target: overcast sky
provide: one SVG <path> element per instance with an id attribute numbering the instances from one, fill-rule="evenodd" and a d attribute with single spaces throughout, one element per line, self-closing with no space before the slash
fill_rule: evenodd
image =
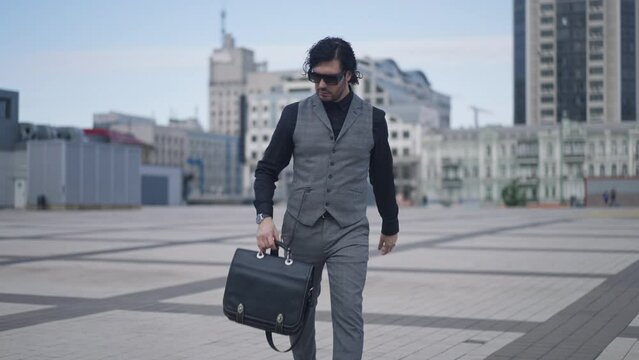
<path id="1" fill-rule="evenodd" d="M 236 45 L 254 50 L 257 61 L 267 61 L 271 70 L 301 69 L 306 50 L 316 41 L 326 36 L 340 36 L 351 42 L 358 57 L 393 58 L 404 71 L 418 69 L 424 72 L 435 89 L 452 97 L 451 124 L 454 128 L 473 125 L 473 116 L 469 106 L 474 105 L 490 110 L 490 114 L 480 114 L 480 123 L 512 125 L 512 0 L 497 0 L 333 1 L 314 2 L 310 1 L 118 0 L 1 0 L 0 5 L 0 88 L 20 91 L 20 121 L 44 124 L 92 127 L 92 113 L 112 110 L 146 116 L 154 116 L 161 125 L 167 123 L 169 116 L 186 117 L 197 113 L 202 124 L 208 129 L 207 104 L 208 59 L 213 49 L 221 45 L 221 9 L 226 9 L 226 30 L 235 36 Z"/>

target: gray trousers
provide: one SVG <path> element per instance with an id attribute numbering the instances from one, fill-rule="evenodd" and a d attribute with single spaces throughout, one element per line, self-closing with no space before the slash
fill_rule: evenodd
<path id="1" fill-rule="evenodd" d="M 298 334 L 290 337 L 291 343 L 300 337 L 299 342 L 293 350 L 294 360 L 316 360 L 315 327 L 315 311 L 319 294 L 323 268 L 326 263 L 329 279 L 333 333 L 333 360 L 356 360 L 362 357 L 364 335 L 362 309 L 362 294 L 365 284 L 369 247 L 369 224 L 366 217 L 352 225 L 341 228 L 330 215 L 326 214 L 312 226 L 306 226 L 298 222 L 287 212 L 284 217 L 282 229 L 282 237 L 287 245 L 293 238 L 292 247 L 293 259 L 315 265 L 314 280 L 314 297 L 304 329 Z"/>

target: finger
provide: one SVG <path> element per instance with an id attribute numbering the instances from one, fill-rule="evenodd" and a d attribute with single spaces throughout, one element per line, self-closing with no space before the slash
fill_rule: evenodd
<path id="1" fill-rule="evenodd" d="M 378 246 L 378 250 L 381 250 L 384 245 L 384 239 L 380 237 L 379 245 Z"/>

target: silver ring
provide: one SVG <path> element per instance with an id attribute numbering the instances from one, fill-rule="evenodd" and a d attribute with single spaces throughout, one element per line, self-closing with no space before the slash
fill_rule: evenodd
<path id="1" fill-rule="evenodd" d="M 285 265 L 289 266 L 293 264 L 293 260 L 289 258 L 287 258 L 284 263 L 285 263 Z"/>
<path id="2" fill-rule="evenodd" d="M 264 253 L 260 250 L 259 250 L 256 256 L 258 259 L 262 259 L 264 257 Z"/>

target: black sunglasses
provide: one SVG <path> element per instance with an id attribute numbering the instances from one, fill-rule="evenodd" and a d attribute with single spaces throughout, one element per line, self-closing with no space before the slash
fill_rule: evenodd
<path id="1" fill-rule="evenodd" d="M 335 85 L 339 83 L 344 77 L 344 72 L 341 72 L 337 74 L 320 74 L 309 70 L 308 75 L 308 80 L 314 83 L 320 83 L 321 79 L 322 80 L 328 85 Z"/>

